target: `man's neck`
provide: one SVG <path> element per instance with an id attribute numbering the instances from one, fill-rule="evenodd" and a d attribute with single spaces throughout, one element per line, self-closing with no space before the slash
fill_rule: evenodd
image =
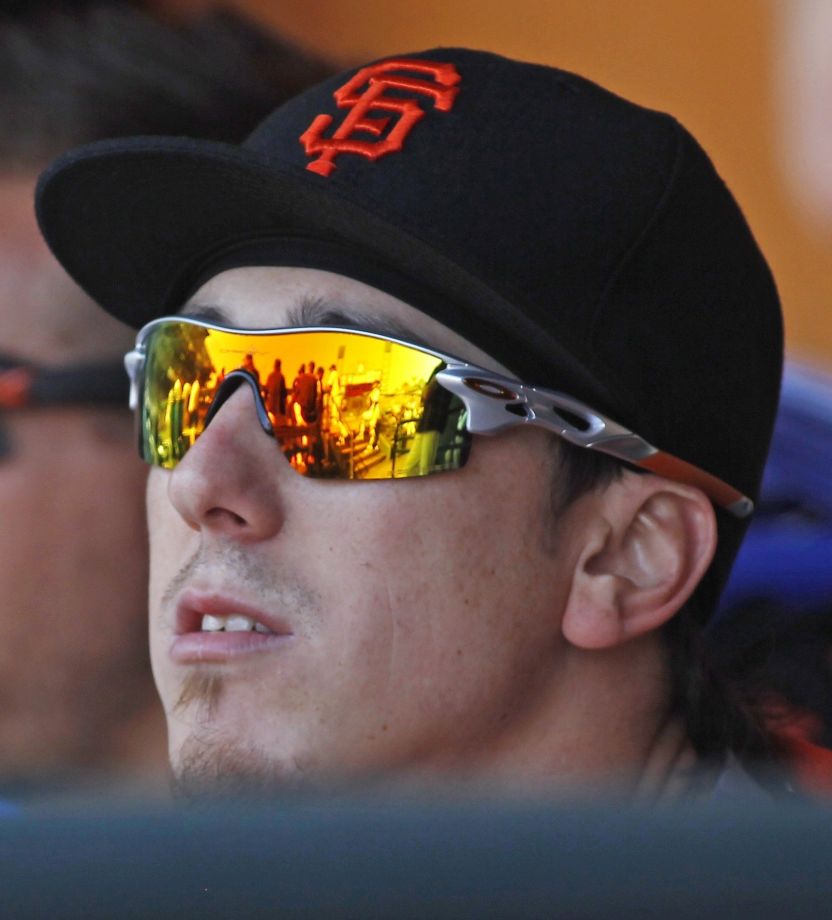
<path id="1" fill-rule="evenodd" d="M 447 765 L 449 777 L 458 772 L 483 783 L 525 789 L 594 795 L 599 792 L 651 800 L 681 797 L 700 787 L 698 757 L 690 741 L 682 718 L 668 710 L 668 676 L 665 657 L 659 644 L 647 638 L 606 653 L 566 652 L 565 663 L 522 712 L 516 710 L 510 726 L 483 741 L 480 747 L 456 764 L 438 765 L 440 772 Z"/>
<path id="2" fill-rule="evenodd" d="M 636 801 L 674 801 L 690 796 L 701 780 L 699 759 L 687 734 L 682 719 L 678 716 L 670 716 L 660 725 L 655 738 L 648 751 L 634 794 Z"/>

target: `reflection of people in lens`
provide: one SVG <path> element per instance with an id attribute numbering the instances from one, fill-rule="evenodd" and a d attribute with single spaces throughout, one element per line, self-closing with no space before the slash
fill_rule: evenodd
<path id="1" fill-rule="evenodd" d="M 318 420 L 323 418 L 325 392 L 324 379 L 325 370 L 323 366 L 319 366 L 316 371 L 316 413 Z"/>
<path id="2" fill-rule="evenodd" d="M 287 391 L 285 378 L 282 372 L 281 359 L 275 359 L 272 372 L 269 375 L 266 382 L 266 403 L 268 411 L 275 417 L 284 417 L 286 413 L 286 401 Z"/>
<path id="3" fill-rule="evenodd" d="M 335 364 L 331 364 L 327 373 L 324 389 L 325 393 L 326 393 L 334 398 L 337 394 L 339 389 L 339 383 L 338 372 Z"/>
<path id="4" fill-rule="evenodd" d="M 348 437 L 349 429 L 341 418 L 341 404 L 343 394 L 336 365 L 331 364 L 326 374 L 324 385 L 324 403 L 326 412 L 325 425 L 330 434 L 342 441 Z"/>
<path id="5" fill-rule="evenodd" d="M 301 365 L 298 375 L 293 383 L 293 389 L 296 421 L 300 424 L 302 422 L 308 424 L 314 423 L 317 419 L 316 403 L 317 391 L 317 379 L 314 374 L 306 370 L 306 365 Z M 310 370 L 314 368 L 314 362 L 309 363 Z"/>
<path id="6" fill-rule="evenodd" d="M 436 379 L 436 375 L 445 365 L 439 365 L 432 373 L 422 392 L 422 414 L 416 426 L 416 433 L 410 448 L 406 469 L 406 476 L 427 475 L 435 465 L 439 444 L 440 435 L 444 431 L 452 398 L 450 391 L 441 386 Z"/>
<path id="7" fill-rule="evenodd" d="M 259 372 L 253 361 L 253 356 L 251 353 L 247 353 L 244 358 L 242 369 L 251 373 L 255 378 L 259 387 L 260 381 L 260 377 Z"/>
<path id="8" fill-rule="evenodd" d="M 362 414 L 361 422 L 359 432 L 359 439 L 366 437 L 370 445 L 373 449 L 377 446 L 379 434 L 380 416 L 380 397 L 381 393 L 379 383 L 375 382 L 369 396 L 369 404 Z"/>

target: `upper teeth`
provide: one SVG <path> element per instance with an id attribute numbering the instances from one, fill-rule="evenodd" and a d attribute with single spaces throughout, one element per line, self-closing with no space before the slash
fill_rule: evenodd
<path id="1" fill-rule="evenodd" d="M 268 633 L 272 631 L 266 626 L 245 615 L 234 614 L 227 616 L 221 616 L 203 615 L 201 626 L 201 631 L 256 631 L 262 633 Z"/>

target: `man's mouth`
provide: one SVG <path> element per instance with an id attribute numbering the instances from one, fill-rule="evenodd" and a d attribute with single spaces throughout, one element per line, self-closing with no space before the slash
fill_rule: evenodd
<path id="1" fill-rule="evenodd" d="M 254 631 L 259 633 L 275 635 L 274 631 L 264 624 L 250 617 L 240 614 L 232 614 L 228 616 L 213 616 L 209 614 L 204 614 L 201 623 L 201 632 L 247 632 Z"/>
<path id="2" fill-rule="evenodd" d="M 257 609 L 234 598 L 213 592 L 204 592 L 188 589 L 179 596 L 175 607 L 174 634 L 170 649 L 170 656 L 175 662 L 183 664 L 206 663 L 223 663 L 286 646 L 295 636 L 284 619 L 274 613 Z"/>

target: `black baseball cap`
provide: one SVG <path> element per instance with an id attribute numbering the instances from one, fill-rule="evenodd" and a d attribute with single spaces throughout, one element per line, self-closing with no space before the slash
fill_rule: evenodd
<path id="1" fill-rule="evenodd" d="M 776 285 L 736 202 L 695 139 L 673 117 L 635 105 L 572 73 L 473 50 L 443 48 L 386 58 L 332 77 L 277 109 L 239 146 L 182 138 L 145 137 L 100 142 L 71 151 L 52 164 L 38 183 L 37 210 L 44 236 L 65 268 L 109 313 L 136 326 L 175 310 L 200 281 L 230 265 L 268 263 L 331 269 L 388 291 L 446 324 L 532 384 L 560 389 L 599 408 L 661 448 L 692 462 L 756 499 L 776 411 L 782 358 L 782 325 Z M 739 542 L 738 530 L 723 549 L 731 557 Z"/>

